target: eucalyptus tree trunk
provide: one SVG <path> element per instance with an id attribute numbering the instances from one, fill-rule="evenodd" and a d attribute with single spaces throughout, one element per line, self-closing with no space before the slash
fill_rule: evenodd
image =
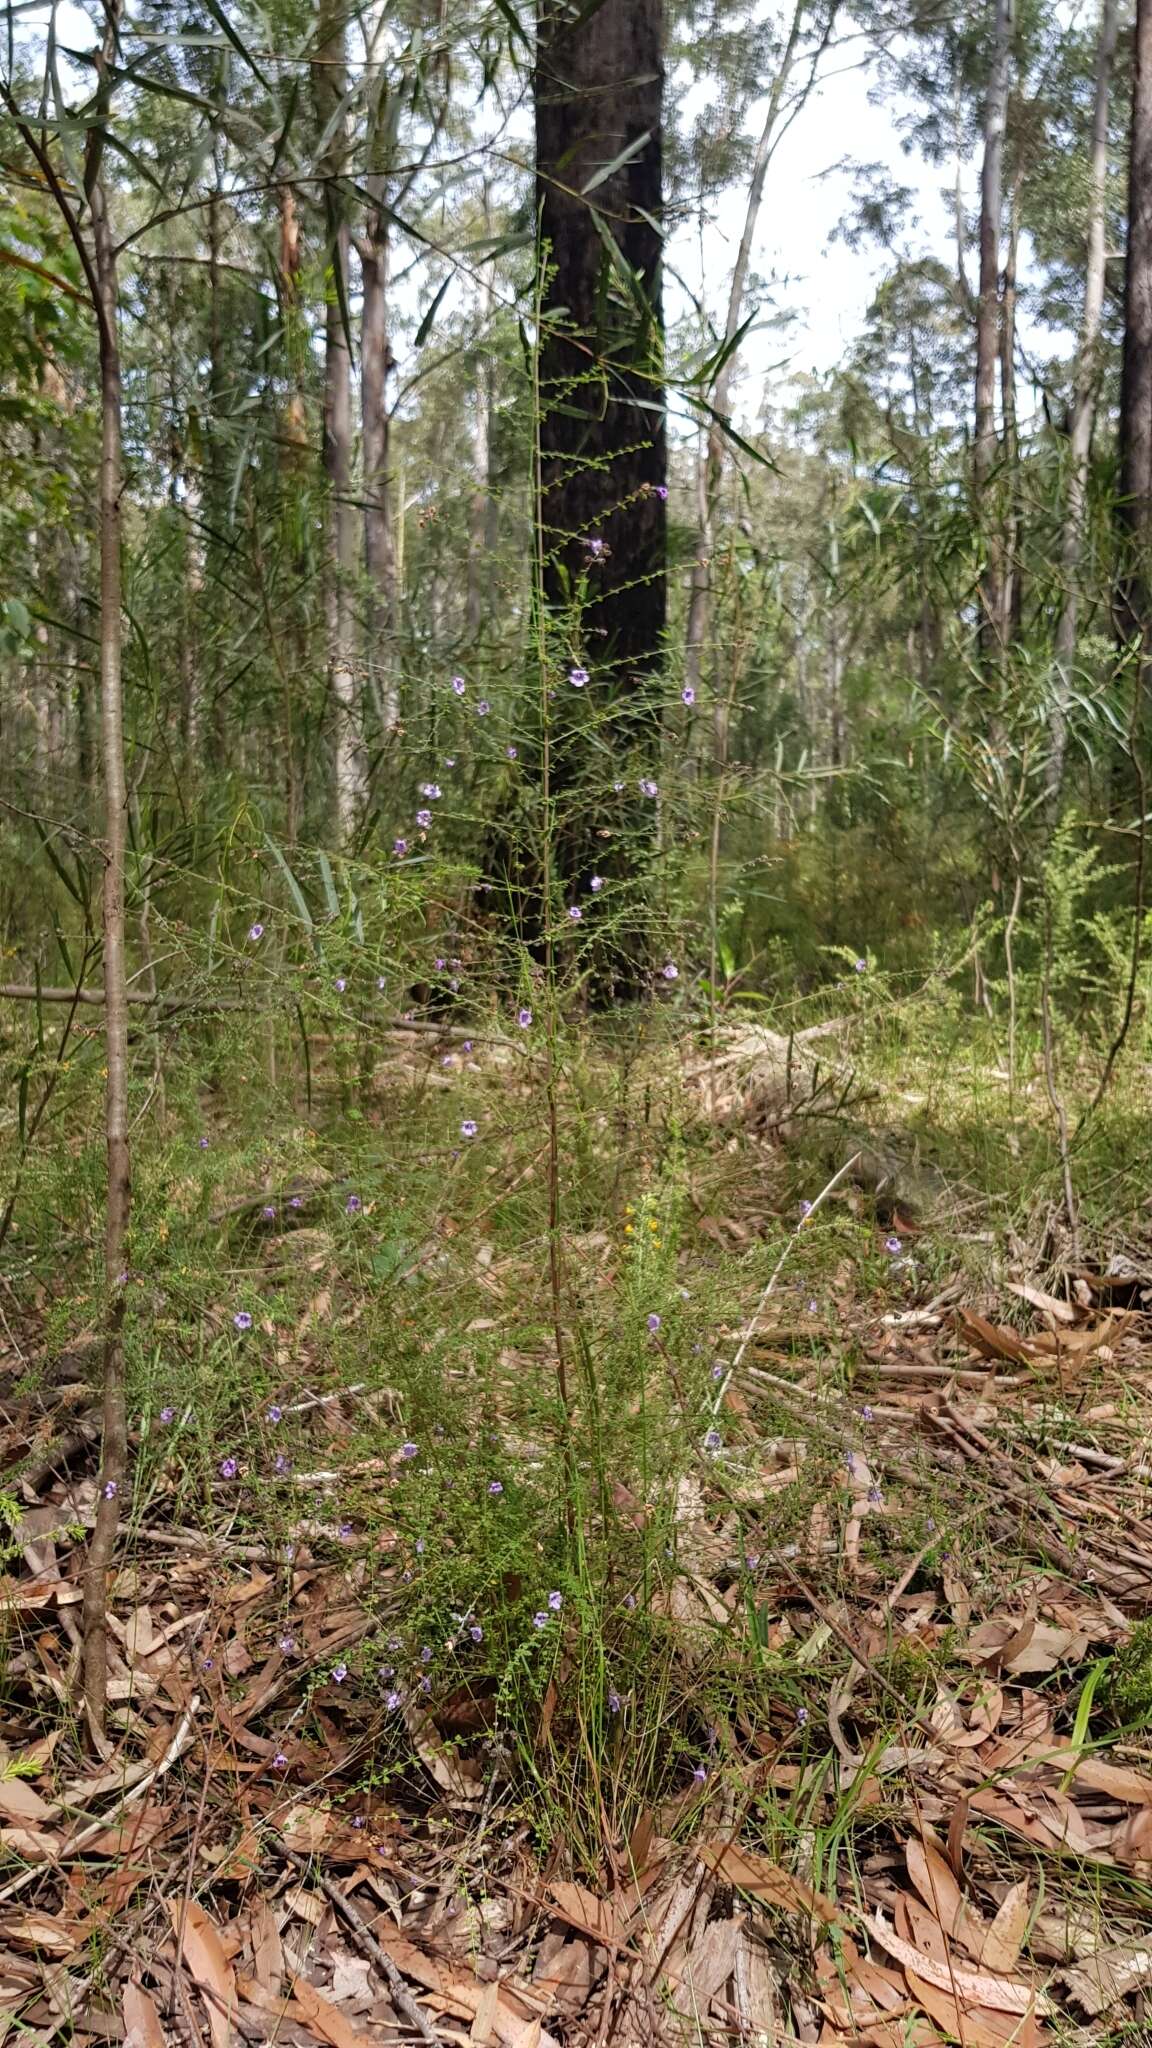
<path id="1" fill-rule="evenodd" d="M 1022 578 L 1019 546 L 1022 527 L 1020 500 L 1019 448 L 1015 359 L 1018 255 L 1020 224 L 1020 170 L 1012 180 L 1008 212 L 1008 230 L 1001 284 L 1001 314 L 999 340 L 1003 478 L 1002 492 L 1004 531 L 998 636 L 1001 649 L 1007 648 L 1018 636 L 1022 614 Z"/>
<path id="2" fill-rule="evenodd" d="M 353 660 L 353 582 L 356 558 L 355 510 L 352 501 L 351 357 L 348 334 L 349 234 L 341 182 L 346 168 L 346 141 L 340 107 L 346 92 L 346 17 L 339 0 L 321 0 L 312 86 L 321 131 L 331 131 L 321 164 L 329 245 L 329 269 L 326 295 L 322 457 L 326 486 L 325 625 L 329 687 L 335 726 L 335 828 L 340 845 L 351 842 L 363 810 L 366 791 L 359 694 Z"/>
<path id="3" fill-rule="evenodd" d="M 793 70 L 809 0 L 796 0 L 786 45 L 770 89 L 767 109 L 755 150 L 740 241 L 730 282 L 723 336 L 725 354 L 710 399 L 713 415 L 705 433 L 696 476 L 696 545 L 690 578 L 685 640 L 685 683 L 698 690 L 703 677 L 704 657 L 711 629 L 716 512 L 723 475 L 725 444 L 721 422 L 728 414 L 736 360 L 735 339 L 741 323 L 752 250 L 785 91 Z M 717 748 L 721 742 L 722 714 L 718 713 Z"/>
<path id="4" fill-rule="evenodd" d="M 540 399 L 538 501 L 542 531 L 544 631 L 557 668 L 577 660 L 590 671 L 596 700 L 611 717 L 612 746 L 620 760 L 655 761 L 660 734 L 644 686 L 662 658 L 666 617 L 666 449 L 661 268 L 663 0 L 611 0 L 575 11 L 555 0 L 540 0 L 534 82 L 541 312 L 538 369 Z M 568 888 L 586 888 L 592 873 L 633 875 L 640 848 L 617 837 L 619 806 L 588 791 L 589 750 L 575 721 L 569 739 L 551 751 L 549 793 L 561 801 L 553 872 Z M 539 876 L 520 883 L 539 902 Z"/>
<path id="5" fill-rule="evenodd" d="M 1149 553 L 1152 546 L 1152 0 L 1137 0 L 1135 24 L 1120 422 L 1120 500 L 1116 511 L 1123 552 L 1117 590 L 1117 627 L 1123 641 L 1139 644 L 1146 664 L 1151 640 Z"/>
<path id="6" fill-rule="evenodd" d="M 87 1716 L 93 1740 L 103 1749 L 107 1699 L 107 1585 L 128 1463 L 123 1343 L 126 1274 L 124 1267 L 131 1197 L 128 1119 L 128 1018 L 124 902 L 128 797 L 123 732 L 121 585 L 122 404 L 116 263 L 103 176 L 104 122 L 108 114 L 107 72 L 116 54 L 121 0 L 106 0 L 106 27 L 100 66 L 102 123 L 92 128 L 85 161 L 85 188 L 91 220 L 93 286 L 99 333 L 101 436 L 99 500 L 101 737 L 104 796 L 103 956 L 107 1181 L 104 1254 L 106 1300 L 100 1484 L 83 1588 L 83 1681 Z"/>
<path id="7" fill-rule="evenodd" d="M 389 335 L 389 220 L 382 206 L 382 180 L 374 176 L 368 180 L 373 202 L 366 235 L 358 242 L 362 283 L 361 372 L 364 556 L 367 584 L 367 659 L 381 725 L 386 731 L 398 724 L 400 709 L 395 660 L 396 589 L 395 556 L 390 497 L 390 419 L 387 396 L 387 376 L 392 364 Z"/>
<path id="8" fill-rule="evenodd" d="M 993 0 L 993 43 L 984 112 L 979 235 L 979 280 L 976 320 L 976 346 L 974 476 L 975 510 L 985 549 L 985 565 L 981 581 L 980 649 L 987 669 L 997 661 L 1002 650 L 1004 551 L 996 500 L 996 475 L 1001 455 L 996 423 L 997 368 L 1000 354 L 1000 238 L 1003 197 L 1003 158 L 1007 113 L 1014 0 Z"/>
<path id="9" fill-rule="evenodd" d="M 601 671 L 609 661 L 621 690 L 634 670 L 649 669 L 661 654 L 665 617 L 665 440 L 661 290 L 662 132 L 662 0 L 610 0 L 573 14 L 566 4 L 545 0 L 539 17 L 535 76 L 537 191 L 545 264 L 540 355 L 542 471 L 549 599 L 562 607 L 589 573 L 589 539 L 602 540 L 605 552 L 591 582 L 585 625 Z M 602 235 L 615 242 L 617 262 L 610 257 Z M 604 178 L 604 170 L 623 156 L 626 160 Z"/>
<path id="10" fill-rule="evenodd" d="M 495 539 L 491 469 L 491 442 L 495 392 L 495 381 L 491 329 L 495 301 L 493 262 L 486 260 L 479 285 L 477 310 L 481 341 L 475 393 L 474 469 L 475 481 L 470 503 L 466 603 L 466 627 L 470 642 L 479 639 L 490 604 L 489 556 Z M 490 233 L 490 198 L 486 183 L 483 204 L 485 237 Z"/>
<path id="11" fill-rule="evenodd" d="M 1084 297 L 1076 366 L 1068 458 L 1068 481 L 1060 555 L 1061 605 L 1056 631 L 1054 691 L 1049 719 L 1050 749 L 1047 767 L 1047 794 L 1051 807 L 1058 803 L 1064 775 L 1067 740 L 1067 706 L 1077 646 L 1078 618 L 1078 581 L 1083 545 L 1088 472 L 1100 379 L 1100 339 L 1106 264 L 1106 207 L 1111 86 L 1118 35 L 1118 0 L 1102 0 L 1097 51 L 1090 163 L 1090 188 Z"/>

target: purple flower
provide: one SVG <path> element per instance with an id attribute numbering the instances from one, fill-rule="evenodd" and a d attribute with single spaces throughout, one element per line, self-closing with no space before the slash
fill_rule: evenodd
<path id="1" fill-rule="evenodd" d="M 364 1814 L 357 1814 L 352 1817 L 351 1824 L 352 1828 L 356 1830 L 360 1830 L 364 1828 L 366 1824 L 366 1820 Z"/>
<path id="2" fill-rule="evenodd" d="M 518 757 L 518 750 L 516 745 L 509 745 L 506 750 L 507 758 L 511 761 L 515 761 Z"/>
<path id="3" fill-rule="evenodd" d="M 647 1327 L 650 1333 L 655 1334 L 660 1330 L 662 1322 L 661 1316 L 657 1313 L 653 1312 L 648 1315 L 647 1320 Z"/>
<path id="4" fill-rule="evenodd" d="M 636 1603 L 635 1596 L 630 1593 L 625 1595 L 623 1604 L 625 1608 L 630 1611 L 635 1609 Z"/>
<path id="5" fill-rule="evenodd" d="M 362 1209 L 362 1200 L 357 1194 L 353 1193 L 348 1196 L 346 1203 L 346 1213 L 351 1214 L 356 1214 Z"/>
<path id="6" fill-rule="evenodd" d="M 237 1311 L 233 1317 L 233 1322 L 236 1329 L 240 1331 L 246 1331 L 252 1327 L 253 1317 L 248 1311 Z"/>
<path id="7" fill-rule="evenodd" d="M 299 1210 L 303 1205 L 303 1199 L 300 1195 L 295 1195 L 290 1198 L 288 1206 L 294 1210 Z"/>
<path id="8" fill-rule="evenodd" d="M 548 1608 L 553 1612 L 559 1612 L 563 1605 L 563 1596 L 560 1591 L 556 1590 L 549 1593 L 547 1601 Z"/>
<path id="9" fill-rule="evenodd" d="M 490 710 L 490 703 L 485 699 L 481 699 L 477 705 L 477 716 L 484 717 L 488 715 Z"/>
<path id="10" fill-rule="evenodd" d="M 704 1449 L 714 1455 L 719 1453 L 722 1445 L 722 1439 L 718 1430 L 710 1429 L 704 1437 Z"/>
<path id="11" fill-rule="evenodd" d="M 884 1242 L 884 1246 L 887 1252 L 894 1256 L 898 1254 L 902 1251 L 902 1240 L 897 1236 L 893 1235 L 886 1238 Z"/>
<path id="12" fill-rule="evenodd" d="M 682 702 L 687 706 L 694 706 L 696 695 L 694 688 L 690 685 L 686 685 L 681 692 Z"/>
<path id="13" fill-rule="evenodd" d="M 480 1625 L 474 1624 L 469 1629 L 469 1636 L 474 1643 L 479 1644 L 483 1639 L 483 1630 Z"/>
<path id="14" fill-rule="evenodd" d="M 609 1688 L 606 1703 L 610 1714 L 615 1715 L 621 1711 L 622 1702 L 619 1693 L 613 1688 Z"/>
<path id="15" fill-rule="evenodd" d="M 568 919 L 574 923 L 582 922 L 583 914 L 582 910 L 578 905 L 573 905 L 568 908 Z"/>
<path id="16" fill-rule="evenodd" d="M 658 784 L 650 778 L 640 778 L 639 787 L 640 793 L 646 797 L 656 798 L 658 794 Z"/>
<path id="17" fill-rule="evenodd" d="M 295 1651 L 297 1646 L 295 1637 L 290 1634 L 285 1634 L 279 1639 L 278 1646 L 283 1655 L 292 1655 Z"/>
<path id="18" fill-rule="evenodd" d="M 504 1488 L 502 1483 L 498 1480 L 494 1480 L 488 1484 L 488 1491 L 489 1495 L 494 1496 L 502 1495 Z"/>
<path id="19" fill-rule="evenodd" d="M 667 961 L 661 970 L 663 978 L 669 981 L 677 980 L 679 973 L 678 967 L 673 961 Z"/>
<path id="20" fill-rule="evenodd" d="M 281 1452 L 276 1455 L 273 1468 L 275 1475 L 283 1477 L 290 1474 L 292 1467 L 291 1460 L 285 1453 Z"/>
<path id="21" fill-rule="evenodd" d="M 166 1406 L 159 1411 L 159 1421 L 163 1424 L 169 1424 L 174 1420 L 175 1414 L 175 1409 L 171 1406 Z"/>
<path id="22" fill-rule="evenodd" d="M 283 1414 L 283 1410 L 281 1406 L 277 1404 L 271 1404 L 267 1412 L 266 1420 L 272 1424 L 277 1424 L 282 1420 Z"/>
<path id="23" fill-rule="evenodd" d="M 796 1716 L 797 1724 L 802 1727 L 807 1724 L 809 1717 L 808 1709 L 803 1706 L 797 1709 Z"/>
<path id="24" fill-rule="evenodd" d="M 460 676 L 455 676 L 451 682 L 452 691 L 459 697 L 464 695 L 466 688 L 466 684 L 464 678 Z"/>
<path id="25" fill-rule="evenodd" d="M 580 667 L 575 667 L 569 673 L 569 681 L 574 688 L 583 688 L 589 679 L 587 671 Z"/>
<path id="26" fill-rule="evenodd" d="M 423 1537 L 416 1540 L 415 1548 L 417 1555 L 423 1555 L 426 1547 Z M 438 1431 L 434 1430 L 434 1435 L 443 1435 L 442 1429 Z"/>
<path id="27" fill-rule="evenodd" d="M 756 1552 L 750 1552 L 746 1554 L 745 1561 L 746 1566 L 749 1571 L 755 1571 L 759 1565 L 760 1559 L 760 1554 Z"/>
<path id="28" fill-rule="evenodd" d="M 274 1204 L 266 1204 L 262 1210 L 262 1216 L 264 1220 L 274 1220 L 276 1216 L 276 1209 Z"/>
<path id="29" fill-rule="evenodd" d="M 198 1141 L 199 1149 L 209 1149 L 210 1140 L 207 1136 L 201 1136 Z"/>
<path id="30" fill-rule="evenodd" d="M 869 1422 L 873 1419 L 873 1411 L 870 1405 L 864 1405 L 860 1411 L 861 1417 L 864 1421 Z"/>
<path id="31" fill-rule="evenodd" d="M 263 924 L 259 922 L 254 922 L 250 928 L 248 935 L 250 940 L 255 942 L 262 938 L 265 928 Z"/>
<path id="32" fill-rule="evenodd" d="M 432 1683 L 431 1679 L 428 1675 L 424 1675 L 420 1681 L 419 1689 L 422 1695 L 430 1695 L 432 1691 Z"/>
<path id="33" fill-rule="evenodd" d="M 520 1028 L 527 1029 L 531 1027 L 533 1020 L 533 1013 L 530 1007 L 522 1006 L 518 1013 L 517 1021 Z"/>
<path id="34" fill-rule="evenodd" d="M 420 786 L 420 793 L 431 800 L 439 799 L 442 793 L 440 786 L 435 783 L 425 783 Z"/>
<path id="35" fill-rule="evenodd" d="M 104 1485 L 102 1490 L 103 1496 L 106 1500 L 113 1500 L 117 1498 L 119 1489 L 117 1481 L 110 1479 Z"/>
<path id="36" fill-rule="evenodd" d="M 402 857 L 407 853 L 408 843 L 403 837 L 399 837 L 394 841 L 393 850 L 395 857 Z M 377 981 L 378 989 L 383 989 L 384 985 L 383 977 Z"/>
<path id="37" fill-rule="evenodd" d="M 698 1764 L 694 1770 L 693 1775 L 693 1782 L 698 1785 L 703 1785 L 707 1779 L 707 1770 L 703 1764 Z"/>
<path id="38" fill-rule="evenodd" d="M 882 1504 L 882 1493 L 879 1486 L 873 1485 L 869 1490 L 868 1495 L 868 1499 L 871 1504 L 878 1505 Z"/>
<path id="39" fill-rule="evenodd" d="M 801 1220 L 805 1220 L 812 1212 L 813 1208 L 813 1203 L 809 1200 L 805 1199 L 800 1202 L 799 1208 Z"/>
<path id="40" fill-rule="evenodd" d="M 422 1647 L 420 1654 L 420 1661 L 425 1664 L 431 1662 L 433 1653 L 430 1646 L 426 1645 Z"/>
<path id="41" fill-rule="evenodd" d="M 711 1379 L 718 1380 L 723 1377 L 725 1368 L 722 1362 L 716 1361 L 711 1368 Z"/>
<path id="42" fill-rule="evenodd" d="M 238 1468 L 238 1462 L 234 1456 L 226 1456 L 219 1464 L 219 1472 L 221 1477 L 227 1480 L 232 1480 L 237 1476 Z"/>
<path id="43" fill-rule="evenodd" d="M 353 1532 L 353 1526 L 349 1523 L 345 1522 L 340 1525 L 338 1532 L 339 1540 L 346 1541 L 352 1538 Z"/>
<path id="44" fill-rule="evenodd" d="M 336 992 L 342 994 L 345 992 L 347 984 L 345 976 L 335 977 L 333 985 Z"/>
<path id="45" fill-rule="evenodd" d="M 288 1762 L 287 1756 L 282 1752 L 277 1752 L 272 1761 L 273 1768 L 280 1770 L 287 1768 Z"/>
<path id="46" fill-rule="evenodd" d="M 549 1625 L 549 1615 L 543 1611 L 538 1611 L 533 1618 L 533 1626 L 541 1631 Z"/>
<path id="47" fill-rule="evenodd" d="M 473 1050 L 473 1041 L 469 1039 L 462 1042 L 461 1052 L 467 1054 L 471 1054 Z"/>
<path id="48" fill-rule="evenodd" d="M 451 769 L 455 767 L 456 763 L 456 757 L 452 756 L 446 756 L 445 759 L 444 764 L 446 768 Z"/>
<path id="49" fill-rule="evenodd" d="M 477 1134 L 478 1126 L 475 1120 L 471 1119 L 464 1119 L 460 1126 L 460 1133 L 466 1139 L 473 1139 Z"/>
<path id="50" fill-rule="evenodd" d="M 419 1447 L 414 1442 L 408 1441 L 401 1446 L 401 1457 L 405 1460 L 411 1460 L 417 1456 Z"/>
<path id="51" fill-rule="evenodd" d="M 604 887 L 604 878 L 598 875 L 594 875 L 590 880 L 590 888 L 593 893 L 599 893 Z"/>
<path id="52" fill-rule="evenodd" d="M 341 1661 L 332 1667 L 331 1674 L 331 1678 L 337 1683 L 343 1683 L 348 1674 L 348 1669 L 347 1664 Z"/>
<path id="53" fill-rule="evenodd" d="M 858 958 L 854 963 L 854 971 L 859 975 L 867 971 L 867 961 L 863 958 Z"/>
<path id="54" fill-rule="evenodd" d="M 446 959 L 442 957 L 438 957 L 434 959 L 434 971 L 443 971 L 447 965 Z"/>
<path id="55" fill-rule="evenodd" d="M 667 500 L 668 496 L 668 490 L 666 486 L 658 484 L 655 488 L 655 493 L 662 502 Z"/>
<path id="56" fill-rule="evenodd" d="M 422 829 L 429 829 L 432 823 L 432 812 L 424 806 L 416 812 L 415 819 L 416 825 Z"/>
<path id="57" fill-rule="evenodd" d="M 818 1312 L 818 1302 L 814 1299 L 810 1299 L 806 1306 L 808 1314 L 815 1314 Z"/>
<path id="58" fill-rule="evenodd" d="M 585 537 L 584 545 L 590 555 L 595 558 L 601 557 L 605 550 L 605 541 L 599 536 Z"/>

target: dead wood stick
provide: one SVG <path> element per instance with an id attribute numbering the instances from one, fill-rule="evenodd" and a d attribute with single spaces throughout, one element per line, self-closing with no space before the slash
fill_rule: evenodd
<path id="1" fill-rule="evenodd" d="M 183 994 L 128 989 L 125 1000 L 131 1005 L 156 1007 L 166 1012 L 223 1010 L 240 1012 L 267 1011 L 276 1005 L 255 995 L 251 997 L 190 992 Z M 519 1049 L 517 1042 L 503 1033 L 486 1031 L 481 1027 L 414 1018 L 386 1018 L 378 1020 L 358 1016 L 347 1019 L 358 1028 L 369 1028 L 404 1034 L 425 1034 L 448 1040 L 456 1039 L 498 1044 Z M 96 1007 L 104 1005 L 104 992 L 101 988 L 46 986 L 17 983 L 0 985 L 0 1000 L 26 1001 Z"/>
<path id="2" fill-rule="evenodd" d="M 444 2048 L 443 2039 L 432 2026 L 423 2010 L 408 1990 L 399 1968 L 377 1939 L 359 1911 L 334 1880 L 316 1868 L 313 1860 L 289 1848 L 281 1841 L 282 1853 L 309 1875 L 311 1881 L 322 1890 L 345 1920 L 365 1952 L 385 1976 L 396 2009 L 418 2032 L 429 2048 Z"/>
<path id="3" fill-rule="evenodd" d="M 54 1867 L 77 1856 L 85 1846 L 111 1826 L 129 1806 L 135 1803 L 171 1768 L 187 1745 L 193 1721 L 200 1704 L 199 1695 L 193 1695 L 172 1740 L 160 1761 L 146 1773 L 106 1815 L 95 1817 L 64 1843 L 58 1851 L 44 1862 L 34 1863 L 0 1891 L 0 1902 L 5 1902 L 42 1874 L 46 1867 Z"/>

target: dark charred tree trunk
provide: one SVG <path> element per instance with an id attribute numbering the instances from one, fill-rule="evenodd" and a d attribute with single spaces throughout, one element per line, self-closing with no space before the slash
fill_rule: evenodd
<path id="1" fill-rule="evenodd" d="M 638 843 L 626 857 L 607 806 L 588 784 L 589 747 L 578 710 L 611 711 L 611 750 L 619 775 L 653 765 L 660 727 L 644 686 L 662 658 L 666 617 L 666 461 L 661 280 L 663 0 L 608 0 L 588 10 L 542 0 L 538 16 L 535 91 L 542 311 L 540 342 L 540 512 L 545 553 L 543 639 L 561 713 L 551 747 L 550 790 L 557 803 L 556 877 L 567 891 L 585 888 L 593 870 L 622 876 L 635 866 Z M 571 665 L 589 671 L 591 688 L 577 704 L 564 679 Z"/>
<path id="2" fill-rule="evenodd" d="M 1122 554 L 1117 595 L 1117 630 L 1124 643 L 1139 645 L 1145 672 L 1152 647 L 1150 556 L 1152 549 L 1152 0 L 1137 0 L 1135 25 L 1120 425 L 1120 499 L 1117 509 Z"/>

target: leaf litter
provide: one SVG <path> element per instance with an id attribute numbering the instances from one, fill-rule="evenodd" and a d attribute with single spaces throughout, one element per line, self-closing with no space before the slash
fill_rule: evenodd
<path id="1" fill-rule="evenodd" d="M 9 1685 L 0 1742 L 0 2012 L 31 2039 L 227 2048 L 240 2041 L 359 2048 L 398 2037 L 544 2048 L 570 2043 L 761 2040 L 892 2048 L 956 2041 L 972 2048 L 1032 2048 L 1152 2012 L 1152 1742 L 1130 1731 L 1108 1747 L 1079 1708 L 1094 1671 L 1152 1605 L 1151 1462 L 1135 1415 L 1152 1385 L 1139 1312 L 1081 1274 L 1066 1298 L 1026 1281 L 1007 1289 L 1043 1327 L 1029 1335 L 996 1320 L 993 1302 L 866 1317 L 851 1374 L 851 1416 L 788 1330 L 758 1328 L 722 1400 L 732 1457 L 688 1473 L 677 1496 L 678 1569 L 650 1593 L 650 1609 L 696 1670 L 725 1648 L 782 1654 L 825 1695 L 826 1742 L 813 1711 L 781 1700 L 765 1720 L 737 1707 L 704 1790 L 683 1789 L 643 1816 L 627 1841 L 605 1834 L 597 1872 L 519 1822 L 516 1778 L 480 1701 L 404 1704 L 411 1770 L 386 1790 L 363 1792 L 379 1702 L 317 1677 L 380 1627 L 323 1520 L 301 1513 L 287 1539 L 255 1544 L 165 1521 L 161 1502 L 134 1536 L 113 1588 L 111 1672 L 117 1743 L 108 1766 L 91 1764 L 73 1713 L 83 1536 L 95 1509 L 90 1432 L 46 1443 L 10 1403 L 6 1464 L 26 1474 L 3 1586 Z M 340 1467 L 344 1392 L 307 1397 L 318 1479 Z M 973 1526 L 1004 1570 L 974 1573 L 972 1544 L 945 1548 L 924 1525 L 928 1497 L 955 1536 Z M 508 1373 L 549 1367 L 546 1352 L 505 1347 Z M 642 1530 L 652 1505 L 621 1488 L 615 1511 Z M 782 1394 L 793 1435 L 758 1426 Z M 845 1446 L 837 1479 L 819 1478 L 837 1430 Z M 804 1510 L 779 1541 L 778 1514 L 793 1498 Z M 519 1276 L 488 1268 L 498 1301 Z M 325 1289 L 309 1320 L 332 1311 Z"/>

